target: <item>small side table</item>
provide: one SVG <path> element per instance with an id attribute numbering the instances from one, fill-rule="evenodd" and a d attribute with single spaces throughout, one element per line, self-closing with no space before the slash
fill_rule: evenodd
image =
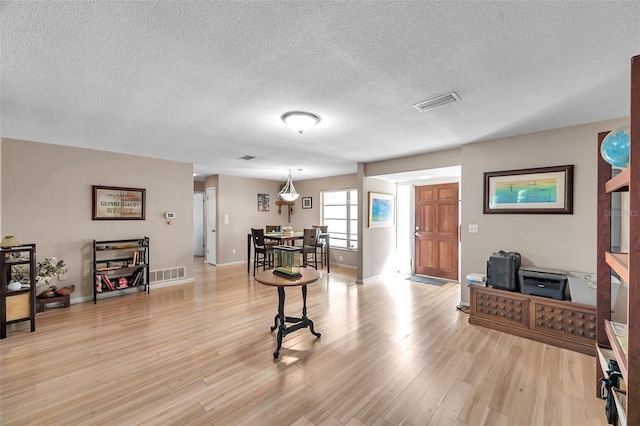
<path id="1" fill-rule="evenodd" d="M 69 294 L 47 298 L 42 298 L 36 299 L 38 303 L 38 312 L 40 313 L 45 312 L 45 308 L 47 304 L 56 303 L 63 303 L 64 307 L 67 308 L 70 306 L 70 295 Z"/>
<path id="2" fill-rule="evenodd" d="M 277 340 L 277 347 L 273 355 L 275 360 L 278 358 L 282 343 L 283 338 L 289 333 L 299 329 L 308 327 L 311 333 L 318 338 L 321 337 L 321 333 L 315 332 L 313 321 L 307 317 L 306 299 L 307 289 L 307 285 L 317 281 L 321 276 L 320 272 L 314 269 L 300 268 L 301 278 L 293 279 L 286 278 L 273 274 L 273 270 L 268 270 L 260 272 L 255 276 L 255 280 L 263 285 L 272 286 L 276 286 L 278 290 L 278 312 L 274 319 L 274 326 L 270 328 L 272 332 L 278 327 Z M 302 318 L 284 316 L 285 291 L 285 287 L 294 287 L 301 286 L 302 290 L 303 301 Z M 285 323 L 293 323 L 288 328 Z"/>

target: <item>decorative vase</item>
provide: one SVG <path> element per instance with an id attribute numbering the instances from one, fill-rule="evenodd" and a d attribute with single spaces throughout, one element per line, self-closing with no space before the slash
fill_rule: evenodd
<path id="1" fill-rule="evenodd" d="M 15 281 L 10 283 L 7 285 L 9 291 L 17 291 L 21 290 L 22 286 L 20 282 L 19 281 Z"/>

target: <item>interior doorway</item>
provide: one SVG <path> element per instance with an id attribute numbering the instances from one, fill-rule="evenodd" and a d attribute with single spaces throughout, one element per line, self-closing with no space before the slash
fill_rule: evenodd
<path id="1" fill-rule="evenodd" d="M 415 227 L 414 274 L 426 275 L 453 280 L 458 280 L 459 206 L 459 183 L 446 183 L 446 184 L 415 186 Z"/>
<path id="2" fill-rule="evenodd" d="M 205 232 L 204 234 L 205 226 L 205 214 L 204 193 L 200 192 L 194 193 L 193 206 L 193 238 L 194 236 L 193 246 L 194 256 L 204 256 L 205 244 Z"/>
<path id="3" fill-rule="evenodd" d="M 207 230 L 205 239 L 206 243 L 206 262 L 215 266 L 217 262 L 217 240 L 216 227 L 217 223 L 216 204 L 216 187 L 211 187 L 206 189 L 206 230 Z"/>

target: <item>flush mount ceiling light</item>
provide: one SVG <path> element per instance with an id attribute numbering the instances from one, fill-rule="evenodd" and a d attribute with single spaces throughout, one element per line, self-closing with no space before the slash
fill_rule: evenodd
<path id="1" fill-rule="evenodd" d="M 286 113 L 281 116 L 282 121 L 289 127 L 300 134 L 313 128 L 317 124 L 321 121 L 320 117 L 314 114 L 306 112 L 298 111 L 291 111 Z"/>
<path id="2" fill-rule="evenodd" d="M 453 92 L 428 100 L 417 103 L 413 105 L 418 111 L 423 112 L 445 105 L 449 103 L 461 100 L 459 96 L 456 92 Z"/>
<path id="3" fill-rule="evenodd" d="M 289 202 L 294 201 L 300 196 L 295 189 L 292 181 L 292 177 L 291 170 L 289 170 L 289 174 L 288 179 L 282 190 L 278 193 L 278 197 L 284 200 Z"/>

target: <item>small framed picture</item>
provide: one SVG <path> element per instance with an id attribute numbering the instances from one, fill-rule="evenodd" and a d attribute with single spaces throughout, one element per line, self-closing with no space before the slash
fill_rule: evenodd
<path id="1" fill-rule="evenodd" d="M 269 211 L 269 194 L 258 194 L 258 211 Z"/>
<path id="2" fill-rule="evenodd" d="M 369 228 L 377 228 L 392 227 L 395 222 L 395 198 L 393 195 L 373 192 L 369 192 Z"/>
<path id="3" fill-rule="evenodd" d="M 312 197 L 303 197 L 302 200 L 302 208 L 305 209 L 311 209 L 312 207 Z"/>

